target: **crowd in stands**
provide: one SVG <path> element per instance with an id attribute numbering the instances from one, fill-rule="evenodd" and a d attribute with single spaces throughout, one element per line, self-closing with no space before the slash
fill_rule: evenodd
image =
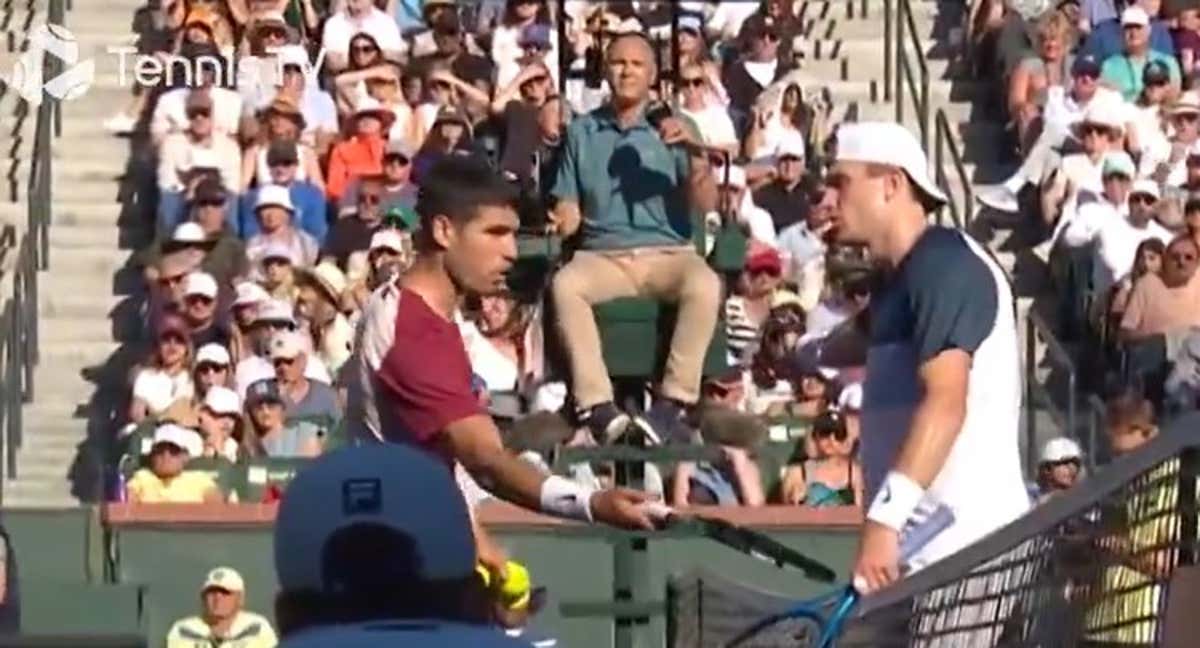
<path id="1" fill-rule="evenodd" d="M 1200 8 L 1191 3 L 1163 3 L 1158 0 L 983 1 L 975 6 L 970 37 L 978 53 L 979 70 L 996 80 L 1021 165 L 1007 180 L 979 191 L 983 205 L 1018 214 L 1044 232 L 1035 253 L 1048 264 L 1058 302 L 1054 334 L 1074 348 L 1088 389 L 1106 398 L 1133 390 L 1152 402 L 1155 419 L 1196 408 L 1200 385 L 1194 378 L 1196 335 L 1200 320 L 1200 275 L 1196 273 L 1200 250 L 1200 74 L 1196 57 L 1200 34 Z"/>
<path id="2" fill-rule="evenodd" d="M 857 442 L 862 363 L 855 318 L 865 307 L 872 277 L 861 250 L 828 246 L 823 239 L 837 191 L 822 182 L 822 161 L 835 129 L 829 93 L 808 82 L 796 40 L 801 32 L 795 3 L 500 0 L 337 0 L 176 0 L 148 10 L 139 49 L 168 69 L 158 86 L 141 86 L 105 127 L 141 139 L 155 152 L 154 239 L 138 257 L 146 284 L 144 359 L 129 376 L 129 406 L 121 431 L 118 497 L 141 502 L 230 500 L 239 497 L 216 465 L 308 459 L 364 433 L 347 422 L 357 369 L 356 328 L 371 294 L 412 264 L 421 183 L 440 160 L 459 155 L 483 157 L 516 188 L 523 235 L 562 234 L 569 261 L 550 276 L 463 304 L 458 319 L 481 401 L 504 427 L 513 451 L 551 466 L 556 447 L 610 443 L 632 424 L 657 441 L 703 441 L 724 447 L 724 460 L 651 469 L 651 488 L 674 503 L 861 505 Z M 694 214 L 694 222 L 631 230 L 621 219 L 676 219 L 680 205 L 659 198 L 646 166 L 674 164 L 647 147 L 662 146 L 653 130 L 607 128 L 609 45 L 628 33 L 642 34 L 655 76 L 647 99 L 695 133 L 709 159 L 716 200 Z M 591 309 L 597 289 L 611 298 L 644 293 L 679 303 L 681 325 L 662 384 L 636 421 L 615 405 Z M 640 245 L 702 248 L 701 255 L 671 256 L 639 270 L 633 285 L 596 258 Z M 716 327 L 728 351 L 716 374 L 702 368 Z M 846 338 L 849 359 L 836 367 L 822 359 L 825 339 Z M 611 466 L 571 466 L 578 479 L 610 480 Z M 712 261 L 731 240 L 741 264 L 725 269 Z"/>

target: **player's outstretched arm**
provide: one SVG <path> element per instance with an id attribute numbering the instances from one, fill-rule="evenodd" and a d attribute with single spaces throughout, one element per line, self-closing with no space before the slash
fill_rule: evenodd
<path id="1" fill-rule="evenodd" d="M 532 466 L 507 452 L 503 446 L 498 431 L 490 417 L 480 414 L 461 419 L 446 426 L 440 440 L 452 456 L 483 486 L 501 498 L 528 509 L 582 521 L 600 521 L 621 528 L 650 530 L 655 528 L 652 516 L 645 507 L 646 495 L 641 492 L 623 489 L 592 490 L 560 476 L 546 477 Z"/>

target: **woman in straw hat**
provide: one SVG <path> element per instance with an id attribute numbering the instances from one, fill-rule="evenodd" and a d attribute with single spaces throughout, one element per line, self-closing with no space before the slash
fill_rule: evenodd
<path id="1" fill-rule="evenodd" d="M 326 261 L 314 267 L 300 270 L 297 277 L 299 292 L 296 305 L 298 314 L 308 323 L 316 354 L 334 374 L 351 356 L 354 331 L 342 310 L 347 284 L 347 278 L 334 263 Z"/>
<path id="2" fill-rule="evenodd" d="M 1123 119 L 1127 112 L 1125 105 L 1119 97 L 1104 94 L 1090 102 L 1082 118 L 1073 128 L 1074 137 L 1082 146 L 1082 152 L 1065 156 L 1058 168 L 1053 171 L 1049 182 L 1043 182 L 1042 201 L 1042 213 L 1047 226 L 1052 227 L 1058 222 L 1061 216 L 1073 217 L 1080 191 L 1087 191 L 1098 195 L 1102 190 L 1102 170 L 1107 152 L 1122 150 L 1127 127 Z"/>
<path id="3" fill-rule="evenodd" d="M 268 153 L 274 142 L 294 142 L 296 162 L 291 180 L 310 183 L 323 191 L 325 184 L 318 156 L 312 147 L 299 141 L 306 123 L 297 103 L 280 95 L 259 113 L 261 135 L 258 141 L 247 148 L 243 156 L 241 192 L 245 193 L 252 185 L 280 184 L 272 171 Z"/>

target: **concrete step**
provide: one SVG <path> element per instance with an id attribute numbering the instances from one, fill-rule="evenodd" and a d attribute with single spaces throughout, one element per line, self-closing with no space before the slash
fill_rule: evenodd
<path id="1" fill-rule="evenodd" d="M 56 226 L 67 226 L 74 225 L 103 227 L 116 226 L 122 210 L 123 206 L 112 199 L 94 202 L 80 202 L 72 196 L 70 202 L 56 200 L 51 211 L 51 225 Z M 52 232 L 56 227 L 50 227 Z M 112 197 L 115 199 L 115 190 Z"/>
<path id="2" fill-rule="evenodd" d="M 52 274 L 71 277 L 77 280 L 85 280 L 90 276 L 95 278 L 87 284 L 95 285 L 102 277 L 108 279 L 119 270 L 125 266 L 130 255 L 128 251 L 95 249 L 77 249 L 68 253 L 57 254 L 51 249 Z"/>
<path id="3" fill-rule="evenodd" d="M 106 318 L 118 310 L 128 298 L 122 295 L 112 295 L 111 286 L 101 290 L 98 282 L 86 284 L 87 289 L 81 289 L 81 283 L 78 279 L 63 276 L 56 272 L 50 281 L 46 281 L 43 273 L 39 288 L 39 312 L 41 317 Z"/>
<path id="4" fill-rule="evenodd" d="M 855 58 L 843 55 L 835 58 L 807 59 L 800 62 L 800 69 L 818 78 L 845 81 L 876 81 L 882 84 L 884 77 L 884 62 L 881 57 L 861 57 Z M 932 78 L 941 79 L 947 75 L 951 62 L 945 59 L 928 60 L 929 71 Z"/>
<path id="5" fill-rule="evenodd" d="M 39 317 L 39 341 L 43 344 L 77 342 L 106 342 L 114 339 L 113 327 L 108 318 L 86 317 L 56 317 Z M 61 380 L 63 376 L 59 376 L 56 380 Z"/>
<path id="6" fill-rule="evenodd" d="M 17 480 L 5 480 L 3 487 L 3 501 L 5 508 L 67 508 L 79 505 L 79 501 L 70 495 L 70 483 L 64 478 L 47 481 L 21 479 Z"/>
<path id="7" fill-rule="evenodd" d="M 54 366 L 42 365 L 35 372 L 34 383 L 36 399 L 70 406 L 71 409 L 62 409 L 67 414 L 72 414 L 77 406 L 86 405 L 96 392 L 96 384 L 83 377 L 79 367 Z M 103 342 L 103 340 L 85 336 L 77 339 L 83 342 Z M 61 339 L 47 337 L 43 334 L 44 343 L 61 343 Z M 48 423 L 44 421 L 38 424 Z"/>
<path id="8" fill-rule="evenodd" d="M 95 341 L 55 342 L 42 344 L 40 358 L 42 362 L 52 366 L 68 366 L 80 368 L 103 365 L 120 348 L 121 343 L 109 340 Z"/>
<path id="9" fill-rule="evenodd" d="M 48 234 L 51 247 L 74 250 L 92 248 L 96 249 L 113 250 L 118 248 L 121 237 L 121 232 L 117 227 L 97 224 L 85 224 L 70 226 L 57 226 L 49 228 Z"/>

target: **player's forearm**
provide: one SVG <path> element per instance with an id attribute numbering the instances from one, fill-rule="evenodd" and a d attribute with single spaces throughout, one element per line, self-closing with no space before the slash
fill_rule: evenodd
<path id="1" fill-rule="evenodd" d="M 916 410 L 907 436 L 900 449 L 893 471 L 900 472 L 924 488 L 928 488 L 942 468 L 961 429 L 965 416 L 965 399 L 959 393 L 940 393 L 927 391 Z"/>
<path id="2" fill-rule="evenodd" d="M 687 182 L 688 200 L 694 212 L 705 213 L 717 210 L 719 201 L 717 182 L 706 156 L 697 154 L 693 151 L 690 171 Z"/>
<path id="3" fill-rule="evenodd" d="M 529 464 L 509 454 L 501 448 L 491 452 L 456 457 L 478 483 L 500 498 L 528 509 L 541 510 L 540 496 L 542 482 L 546 478 Z"/>

